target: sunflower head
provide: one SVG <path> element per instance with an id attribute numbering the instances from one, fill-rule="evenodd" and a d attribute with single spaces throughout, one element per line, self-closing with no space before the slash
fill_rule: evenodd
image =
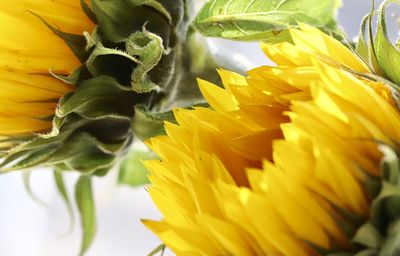
<path id="1" fill-rule="evenodd" d="M 112 166 L 117 156 L 125 152 L 135 135 L 141 138 L 160 132 L 161 122 L 155 113 L 167 111 L 178 102 L 180 106 L 187 103 L 179 101 L 182 97 L 190 101 L 200 100 L 200 92 L 187 83 L 181 86 L 181 82 L 209 69 L 205 66 L 198 70 L 194 70 L 190 53 L 193 46 L 192 32 L 188 30 L 189 4 L 182 0 L 171 3 L 167 1 L 129 1 L 125 0 L 109 1 L 47 1 L 43 2 L 32 0 L 2 3 L 0 9 L 0 30 L 3 36 L 0 40 L 0 84 L 1 88 L 0 135 L 3 160 L 0 166 L 3 172 L 33 167 L 40 164 L 55 166 L 61 169 L 91 173 L 102 174 Z"/>
<path id="2" fill-rule="evenodd" d="M 400 137 L 400 117 L 393 94 L 393 89 L 381 81 L 368 79 L 370 70 L 362 60 L 339 42 L 316 29 L 304 25 L 290 31 L 294 43 L 262 44 L 263 51 L 278 65 L 260 67 L 250 71 L 246 77 L 224 70 L 219 71 L 225 90 L 205 81 L 199 80 L 200 89 L 212 108 L 176 109 L 175 114 L 177 124 L 165 123 L 167 135 L 150 139 L 147 143 L 161 159 L 146 162 L 150 175 L 149 193 L 163 215 L 162 221 L 145 220 L 144 224 L 178 255 L 329 255 L 380 252 L 386 255 L 385 245 L 390 242 L 392 253 L 396 240 L 397 219 L 398 161 L 397 154 L 389 149 L 396 148 Z M 390 187 L 394 199 L 383 200 L 389 193 L 385 187 Z M 392 180 L 391 185 L 386 185 L 388 178 Z"/>

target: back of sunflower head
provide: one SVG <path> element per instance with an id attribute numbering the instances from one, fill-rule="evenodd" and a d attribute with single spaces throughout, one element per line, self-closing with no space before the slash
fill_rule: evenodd
<path id="1" fill-rule="evenodd" d="M 201 98 L 195 84 L 195 79 L 187 79 L 188 76 L 194 77 L 205 70 L 195 70 L 192 66 L 190 35 L 193 33 L 188 29 L 190 4 L 185 0 L 172 1 L 162 0 L 93 0 L 89 2 L 76 0 L 71 3 L 55 3 L 60 7 L 56 15 L 67 15 L 66 19 L 54 20 L 47 18 L 45 8 L 39 4 L 18 4 L 18 8 L 27 11 L 22 15 L 31 15 L 41 22 L 41 26 L 49 32 L 49 38 L 61 41 L 76 58 L 72 57 L 76 69 L 72 72 L 58 70 L 56 65 L 47 65 L 44 76 L 67 88 L 54 97 L 39 99 L 41 101 L 51 101 L 53 106 L 36 106 L 32 108 L 47 107 L 46 115 L 39 115 L 34 118 L 46 123 L 42 128 L 29 127 L 23 133 L 13 132 L 6 134 L 2 137 L 2 144 L 4 161 L 0 165 L 2 172 L 30 168 L 40 165 L 52 166 L 62 170 L 76 170 L 82 173 L 101 175 L 105 174 L 115 162 L 117 156 L 125 152 L 135 136 L 143 138 L 162 132 L 162 120 L 173 115 L 153 113 L 167 111 L 183 96 L 184 100 L 182 106 L 186 101 L 195 102 Z M 72 34 L 64 30 L 64 20 L 87 23 L 83 28 L 75 29 Z M 41 85 L 50 91 L 52 85 Z M 74 11 L 82 16 L 69 15 Z M 83 13 L 89 18 L 84 21 Z M 45 57 L 47 53 L 37 52 Z M 37 33 L 36 38 L 43 37 Z M 73 11 L 71 6 L 77 5 Z M 209 70 L 215 70 L 213 65 Z M 185 84 L 180 83 L 184 78 Z"/>

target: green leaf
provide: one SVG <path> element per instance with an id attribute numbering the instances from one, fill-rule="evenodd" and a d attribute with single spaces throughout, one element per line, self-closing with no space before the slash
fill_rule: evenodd
<path id="1" fill-rule="evenodd" d="M 132 151 L 121 164 L 119 173 L 118 182 L 120 184 L 131 185 L 129 186 L 135 187 L 150 183 L 149 182 L 148 177 L 148 172 L 141 161 L 146 160 L 154 159 L 154 155 L 147 150 L 143 150 L 133 149 Z"/>
<path id="2" fill-rule="evenodd" d="M 380 66 L 388 78 L 394 82 L 400 85 L 400 73 L 398 69 L 400 65 L 400 51 L 394 47 L 387 35 L 386 20 L 385 10 L 390 3 L 394 1 L 388 0 L 383 2 L 379 8 L 378 15 L 378 26 L 375 39 L 374 46 L 375 51 L 378 62 Z"/>
<path id="3" fill-rule="evenodd" d="M 78 207 L 80 214 L 82 230 L 83 233 L 81 249 L 79 255 L 83 255 L 87 251 L 91 244 L 96 233 L 96 220 L 95 207 L 93 198 L 91 182 L 91 178 L 87 176 L 81 176 L 76 184 L 75 189 L 75 196 Z"/>
<path id="4" fill-rule="evenodd" d="M 246 0 L 210 0 L 204 6 L 198 14 L 193 24 L 203 35 L 213 37 L 220 37 L 238 40 L 263 40 L 276 42 L 279 41 L 291 41 L 290 36 L 287 30 L 288 28 L 297 26 L 298 23 L 304 23 L 333 31 L 336 27 L 335 17 L 337 10 L 340 5 L 340 1 L 336 0 L 255 0 L 250 1 Z"/>

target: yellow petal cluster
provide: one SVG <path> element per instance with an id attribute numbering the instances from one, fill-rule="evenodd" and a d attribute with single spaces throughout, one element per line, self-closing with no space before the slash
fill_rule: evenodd
<path id="1" fill-rule="evenodd" d="M 82 10 L 79 0 L 0 0 L 0 127 L 0 135 L 16 135 L 25 133 L 38 132 L 51 128 L 51 121 L 48 120 L 54 113 L 58 99 L 73 88 L 57 80 L 48 74 L 50 69 L 56 74 L 67 75 L 81 65 L 78 60 L 63 40 L 51 31 L 35 14 L 42 18 L 51 25 L 65 32 L 82 35 L 83 31 L 91 31 L 94 25 L 86 16 Z"/>
<path id="2" fill-rule="evenodd" d="M 192 110 L 177 109 L 175 113 L 177 124 L 165 123 L 167 135 L 151 139 L 148 144 L 161 159 L 145 162 L 151 174 L 149 192 L 154 202 L 163 215 L 162 221 L 143 221 L 176 255 L 242 255 L 292 255 L 301 256 L 320 255 L 317 249 L 328 250 L 335 248 L 346 251 L 352 250 L 349 235 L 343 227 L 353 228 L 348 216 L 368 217 L 371 199 L 366 191 L 366 182 L 372 177 L 380 174 L 379 165 L 381 156 L 376 142 L 391 144 L 395 141 L 400 141 L 400 116 L 393 103 L 389 89 L 384 84 L 365 80 L 352 74 L 369 72 L 369 68 L 341 43 L 314 28 L 303 26 L 290 32 L 294 43 L 262 44 L 263 51 L 278 65 L 260 67 L 250 71 L 246 77 L 224 70 L 219 71 L 225 88 L 223 89 L 204 81 L 199 81 L 200 88 L 213 109 L 199 108 Z"/>

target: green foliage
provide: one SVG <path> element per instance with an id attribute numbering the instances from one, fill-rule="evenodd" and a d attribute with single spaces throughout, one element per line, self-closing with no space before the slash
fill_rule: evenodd
<path id="1" fill-rule="evenodd" d="M 164 134 L 164 129 L 163 127 L 164 121 L 174 121 L 174 117 L 172 112 L 159 113 L 155 113 L 149 112 L 143 105 L 139 105 L 135 107 L 135 115 L 132 121 L 132 128 L 134 133 L 142 140 L 143 140 L 159 135 Z"/>
<path id="2" fill-rule="evenodd" d="M 153 154 L 147 150 L 133 149 L 125 158 L 121 165 L 118 179 L 118 183 L 135 187 L 147 184 L 149 183 L 148 177 L 148 173 L 147 169 L 143 165 L 142 161 L 149 160 L 154 158 Z"/>
<path id="3" fill-rule="evenodd" d="M 291 41 L 287 28 L 298 26 L 298 23 L 304 23 L 329 30 L 336 30 L 335 19 L 337 9 L 340 5 L 340 1 L 336 0 L 254 0 L 250 1 L 244 0 L 210 0 L 204 6 L 198 14 L 195 20 L 194 25 L 203 35 L 213 37 L 220 37 L 237 40 L 264 40 L 272 42 Z"/>

